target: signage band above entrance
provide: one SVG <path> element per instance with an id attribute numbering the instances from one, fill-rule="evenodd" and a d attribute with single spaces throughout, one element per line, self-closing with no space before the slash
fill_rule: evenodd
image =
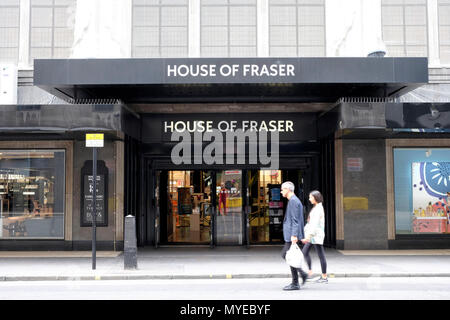
<path id="1" fill-rule="evenodd" d="M 291 64 L 274 63 L 269 65 L 265 64 L 223 64 L 219 65 L 215 64 L 182 64 L 178 65 L 174 64 L 169 64 L 167 67 L 167 71 L 166 75 L 168 78 L 173 77 L 215 77 L 219 75 L 223 77 L 240 77 L 244 78 L 249 77 L 295 77 L 295 65 Z"/>
<path id="2" fill-rule="evenodd" d="M 427 58 L 282 58 L 269 57 L 271 58 L 196 58 L 134 59 L 36 59 L 35 64 L 35 74 L 34 83 L 38 86 L 61 85 L 129 85 L 193 83 L 308 83 L 419 83 L 428 83 L 427 62 Z"/>

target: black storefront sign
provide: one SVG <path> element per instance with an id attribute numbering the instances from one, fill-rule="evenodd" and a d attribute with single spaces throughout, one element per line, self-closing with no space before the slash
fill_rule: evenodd
<path id="1" fill-rule="evenodd" d="M 93 203 L 93 184 L 92 165 L 92 161 L 88 161 L 85 161 L 84 165 L 81 171 L 81 190 L 80 223 L 81 227 L 92 227 Z M 100 227 L 104 227 L 108 226 L 108 169 L 106 166 L 104 161 L 97 161 L 98 166 L 97 173 L 97 184 L 96 207 L 96 226 Z"/>
<path id="2" fill-rule="evenodd" d="M 219 130 L 225 136 L 226 133 L 240 129 L 245 131 L 251 130 L 257 133 L 266 132 L 269 136 L 272 131 L 278 131 L 280 141 L 302 141 L 315 140 L 317 137 L 317 130 L 316 126 L 317 114 L 310 112 L 300 112 L 296 113 L 225 113 L 203 114 L 160 114 L 144 115 L 142 118 L 142 139 L 144 143 L 166 143 L 172 141 L 171 137 L 173 132 L 187 131 L 192 134 L 196 131 L 204 133 L 214 129 Z"/>

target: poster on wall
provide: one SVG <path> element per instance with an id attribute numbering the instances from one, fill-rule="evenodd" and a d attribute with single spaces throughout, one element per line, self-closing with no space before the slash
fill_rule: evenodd
<path id="1" fill-rule="evenodd" d="M 92 161 L 85 161 L 85 163 L 81 170 L 81 190 L 80 201 L 81 199 L 80 208 L 80 227 L 91 227 L 92 225 L 94 200 L 93 202 L 93 184 L 92 165 Z M 104 227 L 108 226 L 108 170 L 104 161 L 100 160 L 97 163 L 96 199 L 96 227 Z"/>
<path id="2" fill-rule="evenodd" d="M 450 233 L 450 162 L 412 162 L 412 191 L 413 212 L 412 231 L 415 233 Z"/>

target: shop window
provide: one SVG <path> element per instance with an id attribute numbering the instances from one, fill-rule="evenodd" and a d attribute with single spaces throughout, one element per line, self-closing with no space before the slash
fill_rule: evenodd
<path id="1" fill-rule="evenodd" d="M 382 34 L 383 40 L 386 44 L 389 55 L 393 57 L 426 57 L 428 53 L 427 6 L 426 0 L 382 0 Z"/>
<path id="2" fill-rule="evenodd" d="M 68 58 L 70 55 L 74 37 L 74 23 L 76 0 L 31 0 L 30 44 L 30 59 L 33 60 L 39 58 Z"/>
<path id="3" fill-rule="evenodd" d="M 132 51 L 132 56 L 138 58 L 182 57 L 188 56 L 188 0 L 133 0 Z"/>
<path id="4" fill-rule="evenodd" d="M 325 0 L 269 0 L 269 30 L 270 56 L 319 57 L 325 56 Z"/>
<path id="5" fill-rule="evenodd" d="M 201 57 L 255 57 L 257 54 L 257 0 L 201 0 Z"/>
<path id="6" fill-rule="evenodd" d="M 0 61 L 5 62 L 17 63 L 18 59 L 19 47 L 19 15 L 20 17 L 19 8 L 19 0 L 2 0 L 0 3 Z"/>
<path id="7" fill-rule="evenodd" d="M 65 184 L 65 150 L 0 150 L 0 239 L 37 238 L 64 238 L 64 206 Z"/>
<path id="8" fill-rule="evenodd" d="M 441 63 L 446 64 L 450 64 L 450 0 L 439 0 L 438 5 L 439 37 L 440 59 Z"/>
<path id="9" fill-rule="evenodd" d="M 423 148 L 419 149 L 405 148 L 394 148 L 394 186 L 396 234 L 446 234 L 450 233 L 450 148 Z"/>

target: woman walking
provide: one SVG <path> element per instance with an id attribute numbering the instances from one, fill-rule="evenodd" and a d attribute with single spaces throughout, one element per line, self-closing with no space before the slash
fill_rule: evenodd
<path id="1" fill-rule="evenodd" d="M 320 192 L 315 190 L 309 193 L 309 200 L 313 206 L 308 218 L 308 222 L 304 229 L 305 235 L 305 239 L 300 240 L 305 244 L 302 251 L 309 268 L 308 275 L 310 277 L 312 276 L 311 263 L 311 259 L 309 255 L 309 251 L 313 245 L 320 259 L 322 275 L 316 282 L 321 283 L 328 283 L 327 274 L 327 265 L 324 252 L 323 243 L 325 237 L 324 226 L 325 228 L 324 210 L 322 205 L 323 197 Z"/>

